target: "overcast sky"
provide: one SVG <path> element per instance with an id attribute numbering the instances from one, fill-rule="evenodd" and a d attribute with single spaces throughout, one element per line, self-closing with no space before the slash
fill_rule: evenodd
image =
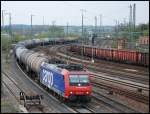
<path id="1" fill-rule="evenodd" d="M 1 1 L 1 10 L 7 10 L 4 12 L 10 12 L 12 15 L 12 24 L 30 24 L 30 16 L 31 14 L 35 15 L 33 18 L 33 24 L 39 25 L 43 24 L 43 15 L 44 17 L 44 23 L 49 25 L 52 24 L 52 21 L 56 20 L 56 25 L 66 25 L 67 22 L 69 22 L 69 25 L 81 25 L 81 13 L 80 9 L 86 9 L 86 11 L 84 14 L 84 24 L 87 25 L 94 25 L 94 17 L 98 15 L 98 26 L 99 24 L 99 15 L 102 14 L 102 24 L 105 25 L 114 25 L 116 19 L 120 21 L 122 23 L 125 17 L 126 21 L 130 20 L 129 19 L 129 5 L 132 4 L 136 3 L 136 24 L 149 22 L 149 1 Z M 5 19 L 4 24 L 5 22 L 5 25 L 9 23 L 8 19 L 9 21 L 8 15 L 5 14 L 4 19 Z"/>

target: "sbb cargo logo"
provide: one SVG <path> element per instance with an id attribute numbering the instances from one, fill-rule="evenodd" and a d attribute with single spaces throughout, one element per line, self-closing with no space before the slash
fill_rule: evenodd
<path id="1" fill-rule="evenodd" d="M 47 87 L 51 87 L 53 84 L 53 73 L 48 71 L 44 69 L 42 70 L 43 76 L 43 83 L 47 85 L 49 86 Z"/>

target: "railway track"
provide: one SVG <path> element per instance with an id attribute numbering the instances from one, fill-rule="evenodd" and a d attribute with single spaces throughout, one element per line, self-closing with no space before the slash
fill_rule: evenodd
<path id="1" fill-rule="evenodd" d="M 98 109 L 91 107 L 95 105 L 91 103 L 90 105 L 83 105 L 80 107 L 71 107 L 73 106 L 69 107 L 72 108 L 75 112 L 80 113 L 96 113 L 96 109 L 98 112 Z M 120 110 L 116 108 L 116 109 L 112 109 L 110 108 L 115 108 L 113 106 L 109 106 L 110 109 L 108 110 L 112 110 L 113 111 L 112 112 L 124 112 Z M 103 106 L 103 107 L 108 107 L 108 102 L 107 104 L 108 101 L 109 100 L 105 101 L 104 105 Z M 125 111 L 129 112 L 127 111 L 131 112 L 133 112 L 129 109 Z M 94 98 L 96 97 L 94 96 L 93 96 Z M 104 101 L 103 100 L 103 102 L 104 102 Z M 100 103 L 99 102 L 99 104 L 100 104 Z M 107 106 L 105 106 L 105 105 L 106 105 Z M 106 110 L 105 109 L 105 111 L 106 111 Z M 114 111 L 113 110 L 116 110 Z"/>
<path id="2" fill-rule="evenodd" d="M 114 109 L 115 110 L 119 112 L 126 113 L 130 113 L 128 112 L 132 113 L 136 113 L 135 112 L 137 113 L 138 112 L 122 104 L 107 97 L 103 95 L 98 92 L 94 92 L 93 94 L 93 98 L 96 99 L 94 100 L 100 103 L 102 103 L 109 107 Z"/>
<path id="3" fill-rule="evenodd" d="M 117 71 L 116 72 L 112 70 L 98 67 L 88 66 L 88 69 L 95 72 L 95 73 L 102 74 L 109 76 L 114 77 L 125 80 L 127 80 L 139 83 L 146 84 L 148 85 L 149 83 L 148 79 L 149 81 L 149 77 L 148 76 L 144 76 L 146 77 L 139 75 L 137 75 L 133 74 L 135 75 L 130 75 L 130 73 L 123 72 Z"/>
<path id="4" fill-rule="evenodd" d="M 85 105 L 82 105 L 80 106 L 90 110 L 91 112 L 96 113 L 106 113 L 104 112 L 111 113 L 128 113 L 139 112 L 137 111 L 132 109 L 126 106 L 111 99 L 107 97 L 100 94 L 97 94 L 95 91 L 92 96 L 92 98 L 91 102 Z"/>
<path id="5" fill-rule="evenodd" d="M 127 81 L 118 79 L 114 80 L 114 78 L 112 79 L 112 78 L 109 77 L 110 78 L 109 81 L 111 81 L 112 83 L 112 80 L 115 82 L 113 83 L 121 83 L 119 84 L 124 85 L 136 88 L 136 90 L 144 90 L 148 92 L 149 92 L 149 86 L 144 84 L 136 83 L 130 82 L 132 81 Z M 133 92 L 129 91 L 131 92 L 127 92 L 129 94 L 124 96 L 128 96 L 135 99 L 136 100 L 144 103 L 149 104 L 148 100 L 149 102 L 149 97 L 144 95 L 139 94 L 134 92 L 134 94 L 130 94 Z M 100 78 L 100 75 L 96 75 L 99 73 L 95 73 L 93 74 L 97 77 L 95 78 Z M 108 77 L 107 78 L 105 76 L 105 80 L 107 80 L 108 82 Z M 120 93 L 121 89 L 120 91 L 119 89 L 117 93 Z M 62 53 L 57 54 L 60 55 L 62 56 Z M 80 59 L 80 62 L 84 62 L 82 61 Z M 125 95 L 127 93 L 125 92 L 124 92 Z M 73 60 L 71 58 L 71 57 L 69 59 Z M 111 87 L 110 85 L 109 89 Z M 64 58 L 64 53 L 63 56 Z M 78 62 L 79 62 L 79 61 L 75 61 Z M 104 81 L 104 76 L 103 79 Z M 136 79 L 135 76 L 134 78 Z M 101 78 L 102 80 L 102 77 Z M 134 97 L 135 96 L 137 97 Z M 139 100 L 140 99 L 142 100 Z"/>
<path id="6" fill-rule="evenodd" d="M 82 107 L 77 107 L 73 108 L 69 107 L 73 110 L 70 111 L 77 113 L 75 112 L 84 113 L 96 113 L 100 107 L 98 108 L 94 108 L 98 105 L 99 107 L 102 103 L 103 105 L 105 112 L 108 111 L 106 109 L 111 112 L 137 112 L 134 110 L 130 109 L 130 108 L 125 106 L 120 103 L 118 103 L 107 97 L 100 94 L 101 93 L 94 92 L 92 97 L 93 97 L 94 100 L 90 104 L 86 105 L 82 105 Z M 60 53 L 61 52 L 56 53 L 60 47 L 62 48 L 62 46 L 53 46 L 51 48 L 47 50 L 45 47 L 43 47 L 39 50 L 46 51 L 47 54 L 50 54 L 50 52 L 53 52 L 55 58 L 56 57 L 57 57 L 63 60 L 68 60 L 68 57 L 69 57 L 71 61 L 73 59 L 71 58 L 76 59 L 72 61 L 75 63 L 80 62 L 81 60 L 74 57 L 71 57 L 64 55 L 66 54 Z M 109 77 L 97 75 L 98 73 L 99 72 L 95 73 L 93 78 L 101 80 L 104 80 L 111 83 L 117 83 L 119 80 L 120 85 L 124 85 L 123 84 L 127 86 L 129 85 L 129 81 L 128 83 L 125 81 L 119 79 L 115 79 L 111 77 Z M 100 88 L 103 86 L 105 88 L 106 88 L 111 91 L 113 90 L 113 92 L 120 93 L 122 92 L 121 89 L 119 87 L 111 86 L 109 84 L 109 88 L 107 83 L 102 83 L 99 81 L 94 81 L 93 85 L 94 84 L 98 84 L 94 86 L 96 86 Z M 134 84 L 130 82 L 130 87 L 135 88 L 139 88 L 145 91 L 148 91 L 146 90 L 150 88 L 149 87 L 147 88 L 143 86 L 145 85 L 134 83 Z M 42 90 L 45 95 L 51 96 L 53 100 L 53 96 L 50 95 L 49 91 L 45 91 L 43 88 Z M 69 108 L 64 104 L 56 99 L 55 101 L 61 105 L 65 106 L 62 108 Z M 86 62 L 90 65 L 91 65 L 90 62 L 82 60 L 83 63 Z M 143 99 L 146 100 L 143 97 L 141 98 L 138 95 L 137 99 Z M 132 95 L 127 93 L 126 95 L 131 97 L 132 99 Z M 37 80 L 32 79 L 33 83 L 37 82 Z M 116 90 L 115 92 L 116 88 L 119 88 L 117 91 Z M 106 67 L 110 69 L 112 68 L 110 67 Z M 36 48 L 38 52 L 39 49 Z M 96 69 L 96 65 L 93 65 L 95 67 Z M 29 78 L 30 78 L 30 76 L 26 76 Z M 122 94 L 125 95 L 125 92 Z M 55 106 L 57 105 L 59 104 L 55 104 Z M 25 72 L 24 74 L 26 75 Z M 111 88 L 112 87 L 113 87 L 115 88 Z M 124 90 L 127 91 L 129 90 Z M 139 101 L 142 102 L 144 101 Z M 50 55 L 49 57 L 51 57 Z M 12 75 L 14 75 L 13 73 Z M 56 109 L 58 109 L 57 107 Z"/>
<path id="7" fill-rule="evenodd" d="M 74 113 L 94 113 L 94 110 L 91 109 L 85 106 L 85 105 L 79 108 L 80 107 L 73 107 L 66 104 L 60 101 L 58 101 L 60 100 L 56 98 L 56 101 L 59 102 L 64 106 L 66 106 L 63 108 L 66 108 L 67 106 L 71 112 L 72 111 Z M 45 91 L 44 86 L 40 86 L 43 88 L 43 92 L 44 91 L 49 95 L 53 97 L 55 100 L 54 96 L 55 98 L 56 96 L 51 95 L 50 91 Z M 33 79 L 31 80 L 34 81 L 35 83 L 39 83 L 37 82 L 35 82 L 37 81 Z M 30 78 L 30 77 L 29 76 L 29 78 Z M 68 106 L 69 106 L 69 107 L 68 107 Z"/>
<path id="8" fill-rule="evenodd" d="M 118 86 L 111 85 L 107 84 L 106 86 L 106 83 L 101 83 L 97 82 L 99 83 L 94 82 L 93 85 L 97 87 L 109 90 L 111 92 L 113 92 L 117 94 L 122 95 L 135 100 L 139 102 L 141 102 L 145 104 L 149 105 L 149 96 L 143 95 L 143 94 L 132 91 L 125 88 L 121 88 Z"/>
<path id="9" fill-rule="evenodd" d="M 131 64 L 127 64 L 122 62 L 116 61 L 112 61 L 108 59 L 104 58 L 99 59 L 94 57 L 94 60 L 99 63 L 103 64 L 104 62 L 104 64 L 107 63 L 108 60 L 110 64 L 114 65 L 118 64 L 116 65 L 120 67 L 117 68 L 121 67 L 125 67 L 133 69 L 132 68 L 132 67 L 136 67 L 135 68 L 140 70 L 143 69 L 148 68 L 148 66 L 140 66 L 133 64 L 135 65 Z M 77 58 L 80 57 L 81 57 L 81 56 L 81 52 L 75 52 L 74 50 L 73 53 L 72 52 L 71 50 L 69 50 L 71 48 L 67 48 L 69 49 L 67 50 L 73 54 L 74 53 L 75 53 Z M 91 60 L 91 56 L 90 56 L 87 54 L 83 55 L 82 57 L 84 57 L 84 59 Z M 63 50 L 62 48 L 61 50 Z"/>
<path id="10" fill-rule="evenodd" d="M 135 90 L 135 91 L 134 91 L 129 90 L 125 89 L 126 90 L 122 90 L 122 88 L 119 89 L 119 86 L 116 86 L 116 88 L 113 84 L 113 86 L 111 85 L 110 84 L 108 88 L 108 83 L 103 83 L 103 87 L 105 87 L 105 89 L 109 89 L 110 91 L 114 90 L 113 91 L 122 95 L 124 95 L 131 98 L 144 103 L 148 104 L 149 102 L 148 103 L 149 98 L 148 96 L 144 96 L 143 94 L 135 92 L 136 91 L 138 90 L 142 91 L 140 90 L 144 91 L 142 90 L 147 91 L 149 91 L 149 86 L 144 84 L 142 84 L 135 82 L 133 84 L 133 81 L 123 80 L 122 80 L 118 78 L 108 77 L 108 75 L 104 77 L 105 76 L 99 75 L 97 74 L 100 74 L 96 72 L 95 74 L 94 72 L 95 77 L 93 77 L 97 79 L 98 77 L 99 79 L 115 83 L 115 84 L 118 83 L 118 84 L 126 86 L 131 87 Z M 86 60 L 81 60 L 74 57 L 69 57 L 69 60 L 67 55 L 66 57 L 66 55 L 61 53 L 57 53 L 57 57 L 55 57 L 65 61 L 69 61 L 75 63 L 79 63 L 83 62 L 88 63 L 90 62 Z M 58 52 L 58 48 L 63 47 L 61 46 L 55 46 L 53 47 L 48 50 L 45 47 L 43 51 L 49 52 L 49 50 L 53 50 L 55 51 L 57 50 Z M 102 88 L 102 84 L 101 82 L 101 86 Z M 99 83 L 98 81 L 97 84 Z M 95 83 L 94 81 L 93 83 Z M 96 87 L 96 84 L 95 85 Z M 135 96 L 137 97 L 134 97 Z"/>
<path id="11" fill-rule="evenodd" d="M 148 96 L 144 96 L 143 94 L 135 92 L 125 89 L 120 88 L 119 86 L 117 87 L 110 85 L 108 87 L 108 83 L 103 83 L 103 84 L 99 82 L 97 83 L 96 84 L 98 85 L 95 85 L 95 86 L 106 89 L 110 91 L 112 91 L 118 94 L 123 95 L 127 97 L 131 98 L 139 102 L 146 103 L 144 104 L 149 104 L 149 98 Z M 114 83 L 120 83 L 118 84 L 123 85 L 131 87 L 135 89 L 136 90 L 141 90 L 142 88 L 142 92 L 144 89 L 144 91 L 148 91 L 149 93 L 149 86 L 148 86 L 144 84 L 140 84 L 139 82 L 137 83 L 138 82 L 133 83 L 133 79 L 132 81 L 127 81 L 126 83 L 126 80 L 116 79 L 118 78 L 114 79 L 114 77 L 112 80 L 112 76 L 108 76 L 107 74 L 107 78 L 101 77 L 98 75 L 96 75 L 100 73 L 93 71 L 95 72 L 95 76 L 96 80 L 98 78 L 102 80 L 102 78 L 108 82 L 108 80 Z M 88 60 L 86 61 L 87 60 L 82 60 L 81 62 L 81 60 L 74 57 L 69 57 L 67 54 L 67 56 L 64 54 L 62 54 L 67 52 L 63 51 L 65 52 L 61 53 L 60 52 L 55 55 L 55 57 L 65 61 L 67 61 L 71 62 L 71 59 L 73 63 L 77 63 L 86 62 L 84 61 L 89 62 Z M 44 48 L 43 50 L 43 48 L 39 49 L 41 51 L 42 49 L 43 52 L 50 53 L 51 49 L 52 50 L 56 52 L 61 47 L 61 50 L 63 46 L 54 46 L 49 49 Z M 145 73 L 146 74 L 142 73 L 140 74 L 137 76 L 138 73 L 136 74 L 130 72 L 130 73 L 127 74 L 132 75 L 134 76 L 131 78 L 135 78 L 135 80 L 139 77 L 141 76 L 141 74 L 148 75 Z M 126 71 L 122 72 L 119 74 L 124 73 L 128 71 Z M 144 81 L 146 80 L 142 78 L 144 77 L 140 78 L 143 79 L 142 81 Z M 94 85 L 95 83 L 94 81 L 93 83 Z M 96 110 L 95 108 L 94 110 Z"/>
<path id="12" fill-rule="evenodd" d="M 22 77 L 17 77 L 18 70 L 16 73 L 13 69 L 10 70 L 10 69 L 6 71 L 10 76 L 8 77 L 8 75 L 6 76 L 10 79 L 10 83 L 8 84 L 13 83 L 14 83 L 16 87 L 13 86 L 13 88 L 11 87 L 8 88 L 10 91 L 14 96 L 18 102 L 20 102 L 19 95 L 20 91 L 24 91 L 23 90 L 29 93 L 31 93 L 30 89 L 28 89 L 26 88 L 26 84 L 24 83 L 20 83 L 25 79 L 20 78 Z M 53 104 L 55 107 L 57 111 L 55 112 L 59 113 L 64 112 L 69 112 L 67 111 L 66 110 L 70 110 L 71 113 L 93 113 L 88 107 L 87 109 L 82 107 L 81 108 L 73 107 L 75 108 L 70 107 L 70 108 L 64 104 L 62 103 L 52 96 L 47 92 L 43 89 L 43 92 L 42 92 L 45 96 L 45 92 L 48 96 L 52 97 L 51 101 L 53 102 Z M 12 90 L 10 90 L 15 88 L 19 88 L 18 89 L 17 91 L 19 92 L 12 92 Z M 16 64 L 19 69 L 21 70 L 18 64 L 17 63 L 13 64 L 11 65 L 13 65 L 12 68 L 17 68 L 13 66 Z M 35 109 L 37 108 L 37 107 L 33 107 L 36 112 L 42 112 Z M 52 100 L 54 100 L 60 104 L 58 105 L 59 104 L 54 105 L 55 102 L 53 101 Z M 32 83 L 33 81 L 33 84 L 37 82 L 36 81 L 32 79 Z M 59 105 L 63 106 L 62 108 L 64 109 L 60 109 L 60 106 Z M 46 106 L 45 106 L 43 107 L 46 108 L 50 108 Z M 7 86 L 9 86 L 5 83 L 3 83 Z M 33 112 L 31 109 L 29 112 Z M 49 106 L 52 104 L 50 102 Z M 29 79 L 30 77 L 28 78 L 30 81 L 31 79 Z M 27 85 L 31 85 L 29 84 L 27 83 Z M 60 110 L 64 110 L 65 111 L 62 111 Z M 14 59 L 15 58 L 11 59 L 14 60 Z M 33 87 L 34 86 L 30 87 L 33 88 Z M 40 107 L 38 107 L 38 108 L 40 109 Z M 27 77 L 26 75 L 25 77 Z"/>
<path id="13" fill-rule="evenodd" d="M 87 57 L 85 57 L 83 58 L 86 59 L 81 61 L 83 62 L 87 63 L 86 62 L 92 66 L 94 66 L 94 68 L 99 67 L 103 69 L 101 70 L 105 70 L 102 68 L 104 67 L 105 69 L 111 69 L 111 71 L 112 71 L 113 68 L 114 71 L 121 74 L 126 73 L 126 75 L 130 75 L 133 76 L 131 75 L 138 77 L 136 76 L 141 77 L 141 76 L 144 77 L 148 77 L 149 73 L 149 70 L 145 68 L 137 66 L 134 66 L 134 67 L 137 70 L 131 69 L 133 68 L 133 66 L 131 65 L 128 65 L 124 64 L 126 65 L 122 64 L 124 65 L 118 63 L 114 63 L 109 61 L 109 66 L 107 61 L 98 62 L 97 60 L 94 64 L 92 63 L 91 62 L 91 58 Z M 78 60 L 77 58 L 82 59 L 82 57 L 78 55 L 72 54 L 72 52 L 68 52 L 66 49 L 66 48 L 68 45 L 67 46 L 65 45 L 58 46 L 60 45 L 52 47 L 52 49 L 54 49 L 56 51 L 60 52 L 60 54 L 65 53 L 66 56 L 67 54 L 67 57 L 71 59 L 72 58 Z M 46 46 L 46 47 L 43 48 L 43 47 L 40 48 L 45 50 L 43 51 L 50 52 L 47 50 L 52 50 L 47 48 L 50 48 L 50 46 Z M 109 70 L 107 70 L 108 73 Z M 113 72 L 111 72 L 111 73 L 115 73 Z M 99 68 L 98 70 L 100 70 Z"/>
<path id="14" fill-rule="evenodd" d="M 93 109 L 85 105 L 81 105 L 81 107 L 76 107 L 68 106 L 73 110 L 75 111 L 73 112 L 80 113 L 95 113 L 97 112 Z M 92 104 L 91 103 L 91 105 L 92 105 Z"/>
<path id="15" fill-rule="evenodd" d="M 134 66 L 134 70 L 132 65 L 124 65 L 123 63 L 123 65 L 120 63 L 116 63 L 110 62 L 112 61 L 106 61 L 94 59 L 95 61 L 95 66 L 103 66 L 108 69 L 112 69 L 117 71 L 118 70 L 122 72 L 126 72 L 126 71 L 131 74 L 135 73 L 133 74 L 144 75 L 142 76 L 146 75 L 149 75 L 148 70 L 148 69 L 141 67 Z M 74 53 L 70 52 L 70 55 L 74 57 L 82 59 L 83 58 L 79 55 L 76 55 L 76 53 Z M 84 56 L 84 59 L 90 61 L 91 61 L 91 58 L 87 57 Z M 108 63 L 108 62 L 109 62 L 109 66 Z"/>
<path id="16" fill-rule="evenodd" d="M 70 106 L 72 109 L 78 113 L 95 113 L 97 112 L 86 105 L 82 105 L 82 104 L 79 106 Z"/>
<path id="17" fill-rule="evenodd" d="M 77 112 L 82 113 L 93 113 L 94 112 L 95 113 L 97 111 L 94 111 L 98 109 L 91 108 L 85 105 L 81 106 L 83 107 L 77 108 L 79 107 L 71 108 Z M 113 109 L 112 108 L 112 110 L 113 110 Z"/>
<path id="18" fill-rule="evenodd" d="M 37 84 L 35 80 L 34 81 L 24 73 L 20 67 L 16 62 L 15 60 L 14 62 L 14 57 L 12 56 L 11 68 L 13 68 L 6 71 L 11 77 L 11 79 L 15 81 L 18 86 L 19 84 L 19 86 L 23 91 L 27 91 L 28 93 L 32 92 L 31 93 L 35 92 L 39 94 L 43 94 L 44 98 L 42 104 L 43 102 L 43 111 L 44 112 L 48 113 L 46 112 L 59 113 L 77 113 L 76 111 L 71 108 L 67 106 L 63 103 L 58 100 L 58 99 L 53 96 L 48 92 L 42 88 Z M 33 107 L 33 109 L 36 110 L 36 112 L 42 112 L 42 111 L 38 111 L 40 110 L 40 107 Z M 31 107 L 29 111 L 29 112 L 33 112 L 35 111 L 32 111 L 32 109 Z M 34 91 L 31 91 L 32 90 Z"/>
<path id="19" fill-rule="evenodd" d="M 90 73 L 94 75 L 93 78 L 97 79 L 104 80 L 114 83 L 119 84 L 130 87 L 136 88 L 138 90 L 139 89 L 143 90 L 147 92 L 149 91 L 149 86 L 144 84 L 139 83 L 126 80 L 121 80 L 123 79 L 116 78 L 106 75 L 105 75 L 98 73 L 92 72 Z"/>
<path id="20" fill-rule="evenodd" d="M 14 82 L 16 81 L 10 77 L 6 72 L 2 71 L 3 78 L 2 82 L 7 88 L 11 93 L 19 104 L 23 104 L 22 103 L 20 100 L 20 96 L 19 95 L 21 91 L 25 91 L 24 90 L 20 88 L 20 86 L 16 83 L 18 82 Z M 38 106 L 34 107 L 34 109 L 29 108 L 31 109 L 28 108 L 28 111 L 31 112 L 34 110 L 38 111 L 39 112 L 44 112 L 42 107 L 40 106 L 36 107 Z M 33 96 L 33 92 L 29 91 L 31 92 L 28 91 L 28 96 L 30 94 L 31 95 L 32 94 Z"/>
<path id="21" fill-rule="evenodd" d="M 19 104 L 20 101 L 19 98 L 19 93 L 21 90 L 17 84 L 11 79 L 10 79 L 6 73 L 2 72 L 2 79 L 3 77 L 2 82 L 7 88 L 15 98 Z"/>
<path id="22" fill-rule="evenodd" d="M 106 75 L 108 75 L 112 77 L 116 77 L 121 78 L 126 80 L 130 80 L 136 82 L 146 84 L 148 85 L 149 83 L 149 77 L 147 76 L 143 76 L 135 74 L 125 73 L 127 72 L 113 71 L 113 70 L 101 67 L 97 67 L 93 65 L 93 64 L 88 61 L 74 58 L 75 57 L 68 57 L 64 54 L 60 53 L 58 53 L 57 57 L 61 57 L 62 58 L 66 61 L 71 61 L 69 62 L 73 61 L 77 63 L 84 63 L 86 65 L 86 69 L 87 68 L 93 72 L 93 71 L 97 73 L 102 73 Z"/>
<path id="23" fill-rule="evenodd" d="M 132 65 L 129 65 L 116 63 L 109 61 L 109 66 L 107 61 L 103 61 L 101 60 L 95 59 L 95 63 L 94 64 L 95 66 L 99 66 L 104 65 L 102 66 L 108 69 L 112 69 L 117 71 L 118 70 L 123 72 L 127 71 L 128 73 L 132 73 L 144 76 L 145 75 L 149 75 L 148 69 L 142 67 L 136 66 L 134 66 L 134 68 L 137 70 L 132 69 L 133 67 Z M 70 52 L 69 50 L 69 53 L 67 49 L 66 51 L 67 46 L 62 46 L 64 47 L 59 48 L 61 47 L 58 47 L 58 51 L 62 52 L 63 54 L 64 52 L 68 53 L 69 56 L 71 56 L 82 59 L 83 57 L 79 55 L 76 53 Z M 91 61 L 91 57 L 88 57 L 84 56 L 85 61 L 86 60 Z"/>
<path id="24" fill-rule="evenodd" d="M 108 78 L 106 79 L 111 79 L 112 80 L 116 83 L 117 83 L 121 82 L 122 84 L 132 86 L 133 88 L 133 86 L 138 88 L 142 88 L 143 90 L 147 90 L 148 91 L 149 90 L 149 86 L 148 85 L 135 82 L 134 82 L 127 80 L 123 80 L 119 78 L 116 78 L 111 75 L 105 74 L 103 73 L 102 75 L 101 72 L 94 71 L 94 74 L 92 71 L 91 73 L 95 75 L 96 78 L 104 77 L 105 75 L 105 79 Z M 72 63 L 77 63 L 81 62 L 81 60 L 77 61 L 72 59 L 72 61 L 75 61 Z M 64 57 L 65 58 L 60 58 L 66 61 L 66 58 Z M 64 55 L 59 53 L 59 55 L 63 55 L 60 57 L 63 57 Z M 70 59 L 69 61 L 71 62 Z"/>
<path id="25" fill-rule="evenodd" d="M 148 82 L 149 78 L 148 75 L 144 75 L 144 76 L 139 74 L 133 73 L 135 72 L 129 73 L 127 72 L 129 71 L 121 71 L 118 69 L 114 70 L 106 67 L 105 66 L 104 64 L 103 66 L 91 63 L 91 61 L 78 59 L 74 57 L 70 57 L 66 56 L 65 54 L 59 53 L 58 52 L 57 56 L 60 56 L 66 59 L 66 61 L 69 57 L 69 59 L 70 60 L 78 62 L 80 61 L 80 63 L 84 63 L 88 69 L 93 71 L 105 73 L 110 74 L 114 77 L 114 76 L 117 77 L 124 79 L 125 79 L 138 82 L 145 84 L 149 84 L 149 80 Z"/>

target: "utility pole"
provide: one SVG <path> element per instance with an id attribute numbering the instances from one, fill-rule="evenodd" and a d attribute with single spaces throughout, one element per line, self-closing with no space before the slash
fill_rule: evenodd
<path id="1" fill-rule="evenodd" d="M 124 19 L 124 26 L 126 26 L 126 18 L 122 18 Z"/>
<path id="2" fill-rule="evenodd" d="M 97 16 L 95 16 L 95 34 L 97 34 Z"/>
<path id="3" fill-rule="evenodd" d="M 132 28 L 132 7 L 130 3 L 129 9 L 130 7 L 130 11 L 129 22 L 129 32 L 130 44 L 129 43 L 130 46 L 129 47 L 131 48 L 131 44 L 132 40 L 131 36 Z"/>
<path id="4" fill-rule="evenodd" d="M 93 43 L 94 45 L 94 40 L 97 35 L 97 16 L 95 16 L 95 29 L 92 39 L 92 55 L 91 62 L 94 63 L 93 54 L 93 45 L 94 47 Z"/>
<path id="5" fill-rule="evenodd" d="M 134 4 L 133 7 L 133 27 L 135 31 L 136 18 L 136 4 Z"/>
<path id="6" fill-rule="evenodd" d="M 33 34 L 32 31 L 33 33 L 32 22 L 32 17 L 35 16 L 31 14 L 31 39 L 33 39 Z"/>
<path id="7" fill-rule="evenodd" d="M 120 24 L 118 20 L 117 22 L 117 27 L 118 25 L 117 29 L 118 27 L 118 33 L 120 29 Z"/>
<path id="8" fill-rule="evenodd" d="M 87 10 L 81 9 L 82 15 L 82 40 L 83 38 L 83 25 L 84 27 L 83 23 L 84 25 L 83 20 L 83 12 L 87 12 L 85 11 Z"/>
<path id="9" fill-rule="evenodd" d="M 113 20 L 115 21 L 115 35 L 117 39 L 118 33 L 118 29 L 117 20 Z"/>
<path id="10" fill-rule="evenodd" d="M 101 34 L 102 28 L 102 15 L 100 13 L 100 27 L 99 31 Z"/>
<path id="11" fill-rule="evenodd" d="M 55 26 L 55 21 L 52 21 L 52 26 Z"/>
<path id="12" fill-rule="evenodd" d="M 83 12 L 86 12 L 86 10 L 82 9 L 79 10 L 82 12 L 82 41 L 81 39 L 82 45 L 82 57 L 84 60 L 83 53 Z"/>
<path id="13" fill-rule="evenodd" d="M 130 11 L 129 22 L 130 30 L 132 27 L 132 6 L 130 4 L 129 8 L 130 6 Z"/>
<path id="14" fill-rule="evenodd" d="M 45 29 L 44 24 L 44 15 L 43 18 L 43 33 L 44 31 L 44 27 Z M 43 48 L 44 46 L 44 40 L 43 42 Z"/>
<path id="15" fill-rule="evenodd" d="M 45 27 L 44 24 L 45 26 L 44 19 L 44 15 L 43 18 L 43 28 L 42 26 L 43 30 L 43 33 L 45 31 Z"/>
<path id="16" fill-rule="evenodd" d="M 43 27 L 44 25 L 44 15 L 43 17 Z"/>
<path id="17" fill-rule="evenodd" d="M 12 34 L 12 30 L 11 21 L 11 13 L 9 12 L 10 13 L 5 13 L 9 15 L 9 34 L 11 38 L 11 42 L 13 40 L 12 36 L 13 38 Z"/>
<path id="18" fill-rule="evenodd" d="M 118 31 L 117 20 L 115 20 L 115 28 L 117 34 Z"/>
<path id="19" fill-rule="evenodd" d="M 67 21 L 67 30 L 66 37 L 68 37 L 68 27 L 69 23 Z"/>
<path id="20" fill-rule="evenodd" d="M 2 27 L 4 27 L 4 11 L 6 10 L 2 10 Z"/>
<path id="21" fill-rule="evenodd" d="M 12 39 L 12 34 L 11 21 L 11 13 L 9 13 L 9 18 L 10 22 L 9 20 L 10 24 L 9 22 L 10 26 L 10 34 Z"/>
<path id="22" fill-rule="evenodd" d="M 11 38 L 11 43 L 13 39 L 12 36 L 12 32 L 11 19 L 11 13 L 7 13 L 9 16 L 9 34 Z"/>
<path id="23" fill-rule="evenodd" d="M 67 64 L 69 64 L 69 56 L 66 48 L 67 61 Z M 66 37 L 68 37 L 68 27 L 69 23 L 67 21 L 67 28 Z"/>

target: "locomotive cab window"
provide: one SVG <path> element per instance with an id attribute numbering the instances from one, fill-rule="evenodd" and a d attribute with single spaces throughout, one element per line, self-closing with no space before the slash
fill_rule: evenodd
<path id="1" fill-rule="evenodd" d="M 69 79 L 70 77 L 70 84 L 78 84 L 79 82 L 79 80 L 78 75 L 70 75 Z"/>
<path id="2" fill-rule="evenodd" d="M 88 75 L 71 75 L 69 76 L 70 84 L 71 86 L 75 86 L 79 84 L 82 86 L 86 86 L 89 85 L 89 80 Z"/>
<path id="3" fill-rule="evenodd" d="M 80 83 L 89 83 L 88 76 L 86 75 L 79 75 L 79 79 Z"/>

